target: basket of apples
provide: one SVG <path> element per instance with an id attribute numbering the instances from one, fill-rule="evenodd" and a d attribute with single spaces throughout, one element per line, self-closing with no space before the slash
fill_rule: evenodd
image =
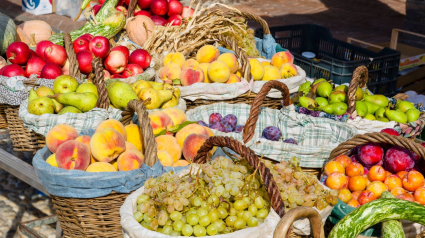
<path id="1" fill-rule="evenodd" d="M 335 207 L 330 216 L 330 220 L 334 225 L 347 214 L 356 208 L 376 199 L 380 198 L 383 192 L 388 191 L 396 198 L 414 202 L 425 205 L 424 168 L 425 149 L 423 144 L 417 143 L 407 138 L 400 136 L 396 130 L 389 128 L 379 133 L 377 132 L 357 135 L 343 143 L 333 150 L 329 157 L 329 161 L 324 165 L 321 176 L 321 181 L 330 188 L 339 190 L 339 202 Z M 414 237 L 422 231 L 421 225 L 402 221 L 406 237 Z M 361 234 L 369 236 L 380 236 L 380 226 L 374 226 Z"/>

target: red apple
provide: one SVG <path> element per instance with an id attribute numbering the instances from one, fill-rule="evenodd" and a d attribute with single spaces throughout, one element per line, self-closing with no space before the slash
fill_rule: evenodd
<path id="1" fill-rule="evenodd" d="M 34 57 L 38 57 L 34 50 L 30 49 L 30 58 Z"/>
<path id="2" fill-rule="evenodd" d="M 164 26 L 168 23 L 167 20 L 160 16 L 154 15 L 150 17 L 155 24 L 155 25 L 159 25 Z"/>
<path id="3" fill-rule="evenodd" d="M 94 57 L 94 55 L 91 51 L 87 50 L 83 50 L 79 52 L 78 52 L 76 56 L 79 66 L 79 70 L 84 74 L 89 74 L 92 70 L 92 66 L 91 64 Z"/>
<path id="4" fill-rule="evenodd" d="M 153 14 L 163 16 L 161 15 L 166 15 L 168 11 L 168 2 L 165 0 L 152 0 L 151 4 L 150 5 L 150 9 L 151 9 Z"/>
<path id="5" fill-rule="evenodd" d="M 151 17 L 151 15 L 148 11 L 142 10 L 135 12 L 134 16 L 143 15 L 149 17 Z"/>
<path id="6" fill-rule="evenodd" d="M 138 0 L 138 5 L 139 5 L 141 9 L 149 9 L 150 5 L 152 1 L 153 0 Z"/>
<path id="7" fill-rule="evenodd" d="M 110 48 L 110 44 L 108 38 L 107 38 L 103 36 L 96 36 L 90 41 L 89 46 L 89 48 L 92 53 L 93 51 L 94 56 L 103 59 L 109 54 Z"/>
<path id="8" fill-rule="evenodd" d="M 124 0 L 118 0 L 118 2 L 116 6 L 122 6 L 124 4 Z"/>
<path id="9" fill-rule="evenodd" d="M 7 65 L 1 68 L 2 76 L 8 77 L 21 76 L 25 76 L 25 72 L 22 67 L 16 64 L 9 64 L 11 65 Z"/>
<path id="10" fill-rule="evenodd" d="M 43 41 L 41 41 L 36 45 L 36 49 L 35 51 L 38 57 L 39 57 L 44 60 L 45 60 L 44 56 L 44 52 L 46 48 L 52 46 L 53 44 L 53 43 L 47 40 Z"/>
<path id="11" fill-rule="evenodd" d="M 6 51 L 6 55 L 8 60 L 12 63 L 14 64 L 23 65 L 26 63 L 30 56 L 30 50 L 27 44 L 26 44 L 22 42 L 13 42 L 13 43 L 9 45 Z"/>
<path id="12" fill-rule="evenodd" d="M 123 73 L 122 72 L 122 76 L 126 78 L 132 76 L 134 76 L 140 74 L 144 72 L 142 67 L 137 64 L 128 64 Z"/>
<path id="13" fill-rule="evenodd" d="M 194 13 L 194 9 L 187 6 L 183 7 L 183 10 L 181 16 L 184 18 L 188 18 L 192 17 Z"/>
<path id="14" fill-rule="evenodd" d="M 130 56 L 129 59 L 130 64 L 137 64 L 143 68 L 144 69 L 148 68 L 150 65 L 151 61 L 151 57 L 149 53 L 145 50 L 141 49 L 136 49 L 138 50 L 133 51 Z"/>
<path id="15" fill-rule="evenodd" d="M 130 1 L 132 0 L 124 0 L 124 4 L 128 6 L 130 5 Z"/>
<path id="16" fill-rule="evenodd" d="M 124 54 L 120 51 L 112 51 L 106 58 L 104 62 L 105 67 L 109 72 L 113 74 L 117 74 L 122 73 L 127 65 L 127 59 Z"/>
<path id="17" fill-rule="evenodd" d="M 51 62 L 49 62 L 45 64 L 41 71 L 40 78 L 51 79 L 53 80 L 57 78 L 58 76 L 63 75 L 63 72 L 61 68 L 58 64 Z"/>
<path id="18" fill-rule="evenodd" d="M 28 60 L 25 71 L 26 75 L 26 77 L 30 77 L 33 74 L 37 74 L 37 76 L 40 76 L 41 72 L 41 71 L 46 63 L 40 58 L 38 57 L 33 57 Z"/>
<path id="19" fill-rule="evenodd" d="M 77 38 L 73 43 L 74 52 L 77 54 L 79 52 L 83 50 L 89 50 L 89 41 L 87 39 L 83 38 L 79 37 L 81 38 Z"/>
<path id="20" fill-rule="evenodd" d="M 168 18 L 168 23 L 171 23 L 171 25 L 176 26 L 180 26 L 182 22 L 182 17 L 179 15 L 173 15 Z M 174 1 L 176 0 L 172 0 Z"/>
<path id="21" fill-rule="evenodd" d="M 106 0 L 98 0 L 99 4 L 103 4 Z"/>
<path id="22" fill-rule="evenodd" d="M 168 16 L 177 15 L 181 15 L 181 14 L 183 11 L 183 5 L 179 2 L 181 1 L 175 0 L 170 0 L 168 3 Z"/>
<path id="23" fill-rule="evenodd" d="M 385 133 L 396 136 L 400 136 L 400 135 L 395 129 L 391 128 L 386 128 L 384 129 L 379 132 L 384 133 Z"/>
<path id="24" fill-rule="evenodd" d="M 55 44 L 51 46 L 46 48 L 44 54 L 44 56 L 46 63 L 51 62 L 57 64 L 62 67 L 65 63 L 67 58 L 67 54 L 65 48 L 59 45 L 55 45 Z"/>
<path id="25" fill-rule="evenodd" d="M 94 36 L 88 33 L 86 33 L 84 34 L 77 38 L 77 39 L 82 38 L 83 38 L 89 41 L 90 42 L 94 37 Z"/>
<path id="26" fill-rule="evenodd" d="M 97 15 L 102 6 L 102 4 L 96 4 L 98 5 L 94 5 L 92 8 L 93 12 L 95 16 Z"/>
<path id="27" fill-rule="evenodd" d="M 121 51 L 123 54 L 124 52 L 124 54 L 127 60 L 129 57 L 129 51 L 127 47 L 125 46 L 115 46 L 117 47 L 113 47 L 111 50 L 111 52 L 114 51 Z"/>
<path id="28" fill-rule="evenodd" d="M 126 8 L 123 6 L 117 6 L 116 9 L 117 10 L 121 12 L 123 12 L 124 15 L 127 16 L 127 12 L 128 12 Z"/>
<path id="29" fill-rule="evenodd" d="M 113 74 L 111 77 L 111 79 L 118 78 L 124 78 L 122 75 L 118 74 Z"/>
<path id="30" fill-rule="evenodd" d="M 111 77 L 111 75 L 108 71 L 104 69 L 103 71 L 104 73 L 104 80 L 110 79 Z"/>

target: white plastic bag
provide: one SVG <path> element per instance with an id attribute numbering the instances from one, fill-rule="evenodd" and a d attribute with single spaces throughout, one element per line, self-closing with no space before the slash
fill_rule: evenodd
<path id="1" fill-rule="evenodd" d="M 54 0 L 55 2 L 55 13 L 58 15 L 63 15 L 68 16 L 72 19 L 74 19 L 78 14 L 80 9 L 81 3 L 82 5 L 83 0 Z M 82 21 L 86 20 L 83 13 L 81 15 L 77 21 Z"/>

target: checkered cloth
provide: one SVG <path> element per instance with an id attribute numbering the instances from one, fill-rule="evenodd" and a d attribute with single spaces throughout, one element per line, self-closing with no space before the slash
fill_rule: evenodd
<path id="1" fill-rule="evenodd" d="M 315 118 L 300 114 L 294 114 L 293 117 L 289 117 L 285 110 L 295 110 L 292 106 L 279 110 L 267 108 L 262 108 L 255 130 L 255 135 L 246 145 L 258 155 L 266 157 L 276 161 L 288 160 L 294 156 L 300 158 L 302 167 L 315 168 L 321 168 L 326 160 L 328 159 L 331 151 L 341 143 L 353 137 L 357 132 L 357 130 L 344 123 L 324 118 Z M 238 125 L 244 125 L 249 117 L 250 106 L 245 104 L 234 104 L 218 103 L 216 104 L 201 106 L 186 112 L 187 117 L 189 121 L 195 121 L 202 120 L 208 124 L 210 113 L 220 113 L 223 117 L 229 114 L 234 114 L 238 119 Z M 263 129 L 268 126 L 276 126 L 281 130 L 283 138 L 282 141 L 271 141 L 261 137 Z M 226 133 L 213 130 L 217 136 L 228 136 L 242 142 L 242 133 Z M 287 138 L 294 138 L 298 143 L 298 145 L 290 144 L 282 142 Z"/>

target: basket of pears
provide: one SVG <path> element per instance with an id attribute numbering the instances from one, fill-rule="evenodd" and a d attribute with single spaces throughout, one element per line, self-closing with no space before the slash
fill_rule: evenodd
<path id="1" fill-rule="evenodd" d="M 312 83 L 307 81 L 301 85 L 298 93 L 292 98 L 292 102 L 296 105 L 295 111 L 299 113 L 315 117 L 323 117 L 347 123 L 357 129 L 359 133 L 375 132 L 387 128 L 395 128 L 402 136 L 414 138 L 421 133 L 425 125 L 424 107 L 420 104 L 416 104 L 394 98 L 389 98 L 383 95 L 373 95 L 367 90 L 366 85 L 368 81 L 368 69 L 364 66 L 360 66 L 354 71 L 352 80 L 348 86 L 344 85 L 334 85 L 324 79 L 317 79 Z M 288 109 L 284 113 L 291 114 Z"/>

